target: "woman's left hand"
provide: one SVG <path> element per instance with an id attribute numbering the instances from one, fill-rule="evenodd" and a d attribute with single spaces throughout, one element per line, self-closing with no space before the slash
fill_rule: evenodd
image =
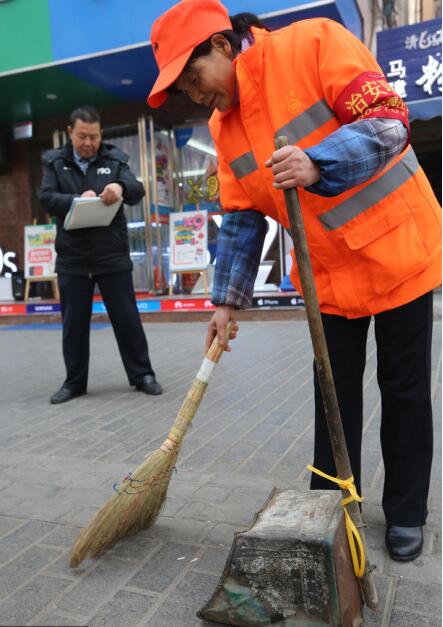
<path id="1" fill-rule="evenodd" d="M 287 189 L 295 187 L 307 187 L 319 181 L 320 179 L 320 171 L 318 167 L 303 150 L 295 146 L 285 146 L 273 152 L 271 156 L 265 163 L 265 167 L 271 167 L 274 178 L 273 186 L 277 189 Z"/>

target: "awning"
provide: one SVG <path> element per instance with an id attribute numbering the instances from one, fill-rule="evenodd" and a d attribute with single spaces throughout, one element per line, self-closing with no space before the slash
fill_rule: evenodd
<path id="1" fill-rule="evenodd" d="M 436 117 L 442 116 L 442 97 L 436 97 L 434 98 L 424 99 L 408 102 L 409 114 L 409 118 L 411 122 L 415 120 L 429 120 Z"/>
<path id="2" fill-rule="evenodd" d="M 0 73 L 0 125 L 21 121 L 65 115 L 80 104 L 87 103 L 93 104 L 99 108 L 136 101 L 144 102 L 157 76 L 157 69 L 149 42 L 144 42 L 58 61 L 36 67 Z M 360 38 L 362 33 L 362 19 L 356 0 L 318 0 L 311 2 L 296 0 L 282 0 L 273 4 L 282 8 L 270 12 L 265 9 L 270 7 L 270 0 L 233 0 L 225 2 L 231 14 L 243 11 L 259 12 L 266 24 L 273 29 L 282 27 L 294 21 L 315 17 L 327 17 L 340 22 Z M 71 32 L 68 41 L 76 42 L 76 34 Z M 163 10 L 159 1 L 156 5 L 157 14 Z M 62 34 L 58 32 L 59 48 L 63 40 Z M 144 28 L 147 33 L 150 25 L 145 19 Z M 111 25 L 101 24 L 100 29 L 104 31 Z M 152 6 L 145 2 L 146 10 L 152 12 Z M 68 19 L 67 25 L 74 28 L 75 24 Z M 164 3 L 165 9 L 173 3 L 169 1 Z M 59 11 L 65 3 L 56 3 Z M 96 22 L 92 19 L 91 23 L 97 28 Z M 137 2 L 138 11 L 142 5 Z M 84 31 L 80 37 L 84 40 Z"/>

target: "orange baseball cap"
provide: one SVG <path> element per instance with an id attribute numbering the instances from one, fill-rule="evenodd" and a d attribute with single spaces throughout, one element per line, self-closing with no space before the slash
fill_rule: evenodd
<path id="1" fill-rule="evenodd" d="M 148 104 L 154 108 L 160 107 L 167 99 L 166 89 L 175 82 L 183 70 L 195 47 L 202 43 L 215 33 L 233 28 L 227 10 L 218 0 L 183 0 L 164 13 L 154 22 L 151 32 L 151 41 L 155 57 L 160 73 L 147 99 Z"/>

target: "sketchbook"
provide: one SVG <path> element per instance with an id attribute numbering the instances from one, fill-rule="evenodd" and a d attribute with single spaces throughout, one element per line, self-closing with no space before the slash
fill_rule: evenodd
<path id="1" fill-rule="evenodd" d="M 83 228 L 109 226 L 123 201 L 120 200 L 110 205 L 105 205 L 99 197 L 87 198 L 78 197 L 73 199 L 70 209 L 65 218 L 64 225 L 65 230 L 70 230 Z"/>

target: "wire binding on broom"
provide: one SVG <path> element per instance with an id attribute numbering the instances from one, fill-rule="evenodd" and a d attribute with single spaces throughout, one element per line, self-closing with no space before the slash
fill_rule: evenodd
<path id="1" fill-rule="evenodd" d="M 199 378 L 202 368 L 194 380 L 178 414 L 170 433 L 159 449 L 147 456 L 141 465 L 124 479 L 121 485 L 114 484 L 114 494 L 103 506 L 80 534 L 71 550 L 70 567 L 76 567 L 88 556 L 95 558 L 100 556 L 125 536 L 136 533 L 151 526 L 159 515 L 165 502 L 166 494 L 182 441 L 206 390 L 213 367 L 219 360 L 224 348 L 219 345 L 216 337 L 204 360 L 205 378 Z M 225 330 L 226 338 L 230 338 L 232 323 L 228 323 Z M 209 360 L 212 365 L 208 365 Z"/>

